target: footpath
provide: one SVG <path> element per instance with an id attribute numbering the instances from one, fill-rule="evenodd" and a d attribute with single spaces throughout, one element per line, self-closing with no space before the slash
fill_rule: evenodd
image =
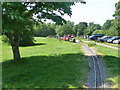
<path id="1" fill-rule="evenodd" d="M 120 50 L 120 48 L 119 48 L 112 46 L 104 44 L 98 43 L 95 44 L 103 46 L 110 48 L 117 50 Z M 90 43 L 90 41 L 84 41 L 82 42 Z"/>

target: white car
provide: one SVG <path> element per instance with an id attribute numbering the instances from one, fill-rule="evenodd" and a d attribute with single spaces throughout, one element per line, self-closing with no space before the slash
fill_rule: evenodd
<path id="1" fill-rule="evenodd" d="M 120 39 L 116 40 L 114 40 L 113 43 L 118 44 L 120 43 Z"/>

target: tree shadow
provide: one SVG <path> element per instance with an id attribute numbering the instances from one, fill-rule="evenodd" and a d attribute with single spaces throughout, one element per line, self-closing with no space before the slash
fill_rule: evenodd
<path id="1" fill-rule="evenodd" d="M 119 76 L 119 70 L 118 72 L 119 69 L 118 68 L 120 65 L 119 66 L 120 62 L 120 58 L 118 57 L 106 55 L 102 57 L 104 57 L 104 60 L 109 70 L 111 71 L 112 75 L 110 76 L 115 76 L 115 78 L 118 74 Z"/>
<path id="2" fill-rule="evenodd" d="M 58 55 L 50 56 L 34 56 L 22 58 L 21 60 L 17 62 L 13 62 L 13 60 L 10 60 L 2 63 L 3 68 L 3 79 L 2 77 L 3 83 L 3 88 L 31 88 L 29 87 L 36 88 L 65 88 L 71 86 L 77 87 L 84 84 L 82 80 L 81 80 L 84 75 L 82 74 L 81 70 L 86 64 L 84 60 L 84 55 L 80 53 L 71 53 L 67 54 Z"/>
<path id="3" fill-rule="evenodd" d="M 19 47 L 25 47 L 34 46 L 45 45 L 47 44 L 45 43 L 34 43 L 33 45 L 28 45 L 25 46 L 23 45 Z"/>
<path id="4" fill-rule="evenodd" d="M 13 60 L 9 60 L 5 62 L 2 63 L 3 77 L 2 79 L 3 83 L 3 88 L 67 88 L 72 86 L 74 87 L 81 88 L 84 84 L 86 81 L 82 79 L 88 77 L 84 77 L 84 71 L 86 74 L 85 67 L 87 67 L 88 69 L 84 55 L 81 53 L 69 53 L 67 54 L 56 55 L 50 56 L 34 56 L 22 58 L 21 60 L 17 62 L 13 62 Z M 104 56 L 105 62 L 105 63 L 109 63 L 107 65 L 108 69 L 111 69 L 110 72 L 115 74 L 113 75 L 109 75 L 109 78 L 114 78 L 118 77 L 118 74 L 116 73 L 118 70 L 116 66 L 118 63 L 119 58 L 112 56 Z M 100 55 L 99 57 L 101 57 Z"/>

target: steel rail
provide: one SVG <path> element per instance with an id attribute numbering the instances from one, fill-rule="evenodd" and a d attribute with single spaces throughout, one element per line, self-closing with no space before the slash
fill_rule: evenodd
<path id="1" fill-rule="evenodd" d="M 99 59 L 95 53 L 87 46 L 83 44 L 81 45 L 84 45 L 91 53 L 92 55 L 93 53 L 92 60 L 94 64 L 94 73 L 95 79 L 94 77 L 95 82 L 94 83 L 94 87 L 97 88 L 98 87 L 97 76 L 97 72 L 98 72 L 100 73 L 100 86 L 101 84 L 102 88 L 100 88 L 104 90 L 104 83 L 103 78 L 101 72 L 101 67 L 100 66 Z M 97 70 L 97 66 L 98 67 L 98 71 Z M 96 64 L 97 64 L 97 65 L 96 66 Z"/>
<path id="2" fill-rule="evenodd" d="M 99 70 L 98 70 L 100 74 L 100 83 L 102 85 L 103 83 L 102 75 L 101 75 L 101 67 L 100 67 L 100 64 L 98 60 L 99 60 L 95 53 L 93 53 L 93 51 L 90 48 L 86 46 L 90 51 L 93 55 L 92 57 L 96 57 L 93 60 L 95 62 L 96 61 L 97 63 L 94 63 L 97 64 L 97 66 L 95 65 L 95 68 L 97 68 L 98 65 L 98 68 Z M 97 85 L 97 78 L 95 82 L 96 85 L 95 86 L 97 88 L 99 86 Z M 96 73 L 97 73 L 97 70 L 96 70 Z M 95 77 L 97 77 L 96 75 Z M 95 59 L 96 58 L 96 59 Z M 97 75 L 97 74 L 96 74 Z"/>

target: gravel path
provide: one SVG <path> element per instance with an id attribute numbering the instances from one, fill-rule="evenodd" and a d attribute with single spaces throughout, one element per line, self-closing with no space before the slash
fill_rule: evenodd
<path id="1" fill-rule="evenodd" d="M 96 51 L 92 48 L 91 48 L 84 44 L 78 43 L 78 44 L 82 46 L 83 51 L 84 51 L 86 56 L 88 57 L 89 65 L 89 72 L 87 81 L 85 85 L 89 88 L 106 88 L 110 87 L 110 83 L 106 81 L 108 77 L 105 70 L 106 70 L 105 67 L 104 63 L 99 56 L 96 55 Z M 94 61 L 93 62 L 93 57 L 94 57 L 98 58 Z M 99 62 L 99 65 L 97 65 L 98 64 L 94 62 Z M 98 66 L 100 66 L 100 69 L 98 69 Z M 96 69 L 95 67 L 96 66 Z"/>
<path id="2" fill-rule="evenodd" d="M 104 46 L 110 48 L 117 50 L 120 50 L 120 48 L 119 48 L 112 46 L 104 44 L 96 43 L 98 45 Z M 90 43 L 90 41 L 84 41 L 82 42 Z"/>

